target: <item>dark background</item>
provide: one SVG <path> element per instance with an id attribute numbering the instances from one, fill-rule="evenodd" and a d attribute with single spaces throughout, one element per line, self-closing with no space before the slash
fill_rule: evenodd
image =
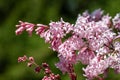
<path id="1" fill-rule="evenodd" d="M 59 73 L 61 76 L 62 80 L 69 80 L 69 77 L 66 75 L 64 75 L 53 65 L 58 62 L 57 54 L 48 48 L 49 44 L 45 44 L 44 40 L 40 38 L 37 35 L 33 34 L 32 37 L 29 37 L 27 33 L 25 31 L 22 35 L 18 36 L 15 35 L 15 25 L 19 23 L 17 22 L 20 20 L 35 23 L 42 23 L 48 25 L 50 21 L 50 20 L 55 21 L 61 20 L 60 19 L 61 17 L 66 21 L 74 24 L 77 18 L 78 14 L 82 13 L 83 11 L 88 10 L 91 12 L 96 9 L 100 8 L 105 11 L 104 12 L 105 14 L 109 13 L 112 17 L 118 13 L 120 12 L 120 0 L 0 0 L 0 80 L 41 80 L 41 79 L 43 76 L 43 74 L 37 74 L 34 72 L 34 68 L 28 68 L 25 63 L 19 63 L 18 64 L 17 59 L 19 56 L 23 56 L 25 54 L 28 56 L 33 56 L 38 64 L 42 64 L 40 63 L 45 62 L 49 63 L 50 66 L 54 73 Z M 82 76 L 83 72 L 82 69 L 83 65 L 81 65 L 80 63 L 75 65 L 76 70 L 78 77 L 78 79 L 76 80 L 84 80 L 86 79 Z M 105 80 L 120 80 L 120 74 L 116 75 L 112 69 L 110 69 L 110 72 L 108 78 Z"/>

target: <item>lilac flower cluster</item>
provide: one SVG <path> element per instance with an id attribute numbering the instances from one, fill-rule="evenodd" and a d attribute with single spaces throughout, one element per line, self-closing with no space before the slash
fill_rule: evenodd
<path id="1" fill-rule="evenodd" d="M 52 50 L 58 52 L 58 57 L 60 61 L 56 64 L 55 64 L 57 68 L 58 68 L 64 73 L 68 73 L 70 77 L 71 80 L 76 80 L 76 74 L 75 74 L 73 65 L 80 62 L 85 65 L 86 65 L 86 68 L 83 68 L 84 73 L 85 71 L 84 76 L 89 80 L 93 80 L 91 79 L 97 78 L 101 79 L 99 75 L 102 74 L 106 74 L 106 72 L 108 69 L 109 68 L 113 68 L 116 72 L 120 73 L 120 14 L 118 14 L 113 18 L 107 14 L 108 15 L 103 15 L 103 11 L 100 10 L 102 9 L 97 9 L 99 10 L 96 10 L 92 13 L 91 14 L 86 11 L 81 15 L 79 15 L 77 20 L 75 24 L 71 24 L 62 20 L 62 18 L 60 21 L 56 22 L 52 22 L 47 26 L 48 25 L 38 24 L 34 24 L 20 21 L 20 24 L 18 25 L 17 26 L 16 34 L 18 35 L 22 33 L 25 30 L 31 35 L 36 25 L 36 29 L 35 30 L 37 35 L 41 36 L 40 37 L 45 39 L 45 42 L 50 43 L 51 47 Z M 68 35 L 71 35 L 67 37 L 69 38 L 64 38 Z M 52 79 L 47 79 L 50 80 Z"/>

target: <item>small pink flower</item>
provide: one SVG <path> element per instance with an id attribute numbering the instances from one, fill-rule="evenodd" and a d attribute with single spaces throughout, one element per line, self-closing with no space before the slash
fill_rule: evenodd
<path id="1" fill-rule="evenodd" d="M 116 14 L 116 16 L 112 19 L 114 27 L 115 28 L 119 30 L 120 30 L 120 14 Z"/>
<path id="2" fill-rule="evenodd" d="M 93 11 L 90 16 L 91 16 L 92 20 L 97 21 L 99 21 L 102 17 L 103 13 L 104 12 L 100 10 L 102 9 L 98 9 L 94 11 Z"/>

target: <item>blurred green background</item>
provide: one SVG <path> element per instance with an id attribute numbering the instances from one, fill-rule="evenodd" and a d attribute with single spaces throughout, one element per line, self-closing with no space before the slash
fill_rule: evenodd
<path id="1" fill-rule="evenodd" d="M 58 73 L 61 75 L 61 79 L 64 80 L 69 80 L 69 77 L 66 75 L 64 75 L 53 65 L 58 62 L 57 53 L 54 52 L 48 48 L 49 44 L 45 44 L 44 40 L 40 38 L 37 35 L 33 34 L 32 37 L 29 37 L 27 33 L 25 31 L 22 35 L 18 36 L 15 35 L 15 25 L 19 23 L 17 22 L 20 20 L 35 23 L 42 23 L 48 25 L 48 23 L 51 21 L 49 20 L 56 21 L 60 20 L 61 16 L 66 21 L 74 24 L 76 20 L 79 13 L 81 13 L 86 10 L 89 10 L 90 12 L 96 9 L 100 8 L 104 10 L 104 13 L 108 13 L 112 16 L 116 15 L 115 14 L 120 12 L 120 0 L 0 0 L 0 80 L 41 80 L 43 76 L 43 74 L 37 74 L 35 73 L 33 68 L 28 68 L 25 63 L 19 63 L 18 64 L 17 59 L 19 56 L 23 56 L 25 54 L 28 56 L 33 56 L 38 64 L 41 64 L 41 62 L 47 62 L 50 66 L 54 73 Z M 76 80 L 84 80 L 86 79 L 82 76 L 83 72 L 82 69 L 83 65 L 81 65 L 80 63 L 75 65 L 76 73 L 77 71 L 78 79 Z M 113 70 L 110 70 L 110 72 L 108 78 L 105 80 L 120 80 L 120 74 L 116 75 Z"/>

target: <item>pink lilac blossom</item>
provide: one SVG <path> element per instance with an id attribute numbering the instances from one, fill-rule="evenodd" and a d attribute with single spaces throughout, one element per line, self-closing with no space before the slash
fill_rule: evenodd
<path id="1" fill-rule="evenodd" d="M 115 34 L 114 32 L 113 34 L 112 30 L 111 32 L 108 26 L 108 22 L 107 24 L 106 21 L 109 22 L 110 20 L 109 19 L 111 18 L 107 18 L 107 20 L 102 20 L 101 22 L 101 20 L 97 22 L 92 21 L 90 23 L 88 19 L 89 19 L 89 16 L 83 17 L 85 16 L 79 16 L 77 20 L 76 24 L 74 28 L 74 33 L 86 39 L 87 39 L 88 42 L 91 49 L 96 50 L 98 49 L 105 44 L 106 44 L 110 41 L 112 40 L 110 39 L 114 39 L 113 38 Z"/>
<path id="2" fill-rule="evenodd" d="M 69 61 L 65 60 L 66 59 L 62 56 L 59 56 L 60 62 L 59 62 L 56 64 L 55 64 L 57 67 L 58 68 L 63 72 L 64 75 L 66 72 L 69 73 L 73 73 L 74 71 L 73 67 L 73 63 L 70 62 L 72 61 L 67 60 Z"/>
<path id="3" fill-rule="evenodd" d="M 51 47 L 55 52 L 62 43 L 62 39 L 65 35 L 66 37 L 66 34 L 70 33 L 71 30 L 73 30 L 73 25 L 67 22 L 64 22 L 61 18 L 61 21 L 55 22 L 51 22 L 49 25 L 49 30 L 48 28 L 45 32 L 44 28 L 46 27 L 42 26 L 41 26 L 36 29 L 36 33 L 39 35 L 41 36 L 39 37 L 45 38 L 45 42 L 47 42 L 51 44 Z"/>
<path id="4" fill-rule="evenodd" d="M 102 60 L 100 56 L 97 56 L 95 57 L 91 60 L 89 64 L 85 69 L 83 67 L 84 72 L 85 70 L 85 75 L 84 76 L 88 77 L 89 80 L 93 79 L 93 78 L 98 76 L 99 74 L 103 74 L 106 69 L 107 69 L 109 65 L 108 66 L 107 60 Z"/>
<path id="5" fill-rule="evenodd" d="M 57 68 L 58 68 L 64 73 L 62 74 L 68 73 L 69 76 L 71 80 L 76 80 L 76 73 L 74 72 L 74 68 L 72 63 L 68 60 L 69 61 L 65 60 L 64 59 L 61 55 L 61 57 L 58 58 L 60 58 L 60 62 L 56 64 Z M 63 60 L 64 60 L 64 61 L 63 62 Z"/>
<path id="6" fill-rule="evenodd" d="M 109 66 L 109 67 L 114 69 L 116 73 L 120 73 L 120 53 L 116 51 L 117 52 L 115 52 L 110 55 L 109 56 L 107 60 L 108 60 Z"/>
<path id="7" fill-rule="evenodd" d="M 34 24 L 20 21 L 20 23 L 21 24 L 17 25 L 16 35 L 18 35 L 22 33 L 25 30 L 31 35 L 34 29 L 36 33 L 36 34 L 45 39 L 45 42 L 49 43 L 51 45 L 51 49 L 54 51 L 58 52 L 58 54 L 59 62 L 55 64 L 57 68 L 58 68 L 64 73 L 62 74 L 68 73 L 69 76 L 71 80 L 76 80 L 76 74 L 74 70 L 74 66 L 75 64 L 80 62 L 85 65 L 86 65 L 86 68 L 83 68 L 84 73 L 85 71 L 84 76 L 89 80 L 93 80 L 91 79 L 98 78 L 99 80 L 103 80 L 104 79 L 98 75 L 103 74 L 105 74 L 108 69 L 109 68 L 113 68 L 116 72 L 120 73 L 120 27 L 120 16 L 118 13 L 112 20 L 112 17 L 107 14 L 108 15 L 103 15 L 103 11 L 101 9 L 97 9 L 99 10 L 96 10 L 90 14 L 88 11 L 85 12 L 81 15 L 79 15 L 75 24 L 71 24 L 68 22 L 63 21 L 63 19 L 57 22 L 50 22 L 49 25 L 38 24 Z M 47 65 L 46 64 L 45 73 L 49 74 L 49 76 L 43 76 L 45 77 L 41 80 L 55 80 L 58 78 L 55 79 L 55 75 L 53 75 Z M 18 62 L 21 62 L 26 61 L 26 57 L 24 56 L 25 57 L 20 57 L 18 58 Z M 30 66 L 33 64 L 34 60 L 32 57 L 29 57 L 30 62 L 28 62 L 29 67 Z M 66 34 L 68 34 L 72 35 L 67 37 L 69 38 L 64 38 L 68 35 Z M 39 73 L 40 68 L 36 68 L 36 69 Z"/>
<path id="8" fill-rule="evenodd" d="M 101 9 L 99 9 L 95 10 L 94 12 L 92 12 L 90 16 L 91 16 L 92 20 L 97 21 L 99 21 L 101 18 L 103 14 L 103 10 L 102 12 Z"/>
<path id="9" fill-rule="evenodd" d="M 81 52 L 81 51 L 78 52 L 77 61 L 81 61 L 82 64 L 89 64 L 91 60 L 95 57 L 95 53 L 91 50 L 89 49 L 87 49 Z"/>
<path id="10" fill-rule="evenodd" d="M 120 30 L 120 14 L 116 14 L 116 16 L 112 19 L 114 27 L 115 28 L 119 30 Z"/>
<path id="11" fill-rule="evenodd" d="M 115 51 L 118 51 L 120 55 L 120 42 L 116 42 L 115 41 L 114 46 Z"/>
<path id="12" fill-rule="evenodd" d="M 80 49 L 84 44 L 82 40 L 80 41 L 81 38 L 78 36 L 74 35 L 68 39 L 61 44 L 58 48 L 58 52 L 59 52 L 58 56 L 63 56 L 68 62 L 68 59 L 71 63 L 75 63 L 76 59 L 76 55 L 75 51 Z"/>

